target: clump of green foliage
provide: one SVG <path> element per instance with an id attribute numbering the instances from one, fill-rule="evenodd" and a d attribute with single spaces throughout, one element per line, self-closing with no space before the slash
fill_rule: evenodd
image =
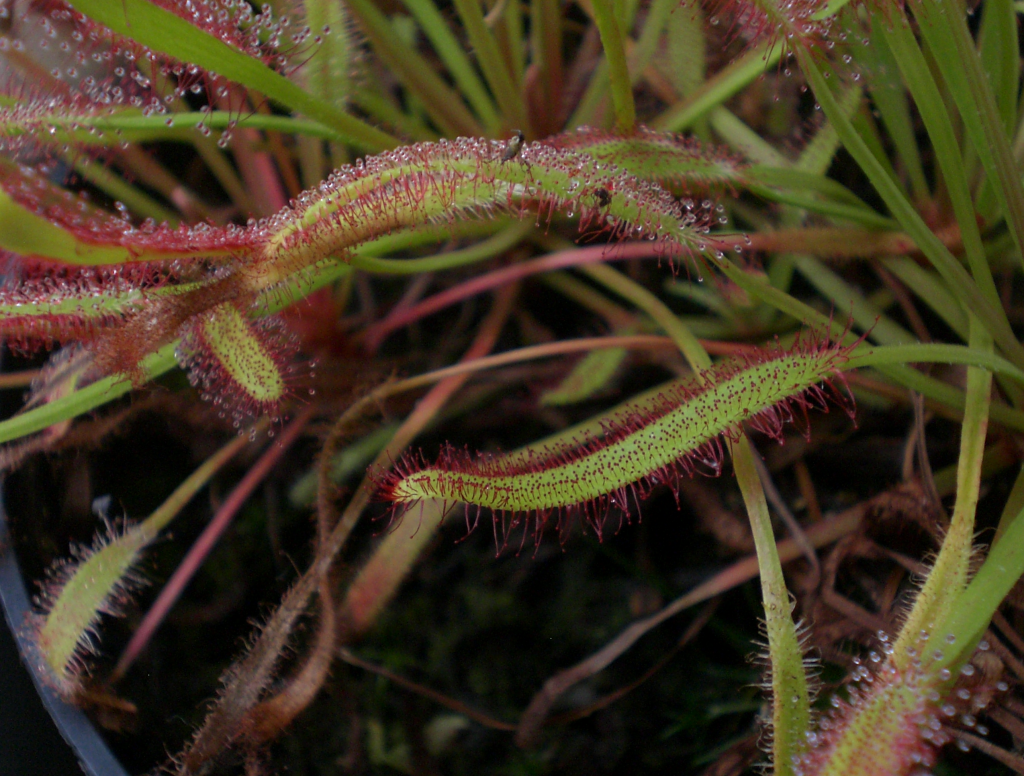
<path id="1" fill-rule="evenodd" d="M 117 429 L 132 409 L 88 413 L 157 382 L 187 397 L 165 411 L 183 419 L 197 406 L 220 445 L 145 521 L 113 529 L 49 575 L 34 627 L 41 668 L 68 699 L 107 706 L 162 619 L 257 486 L 275 471 L 308 427 L 320 428 L 319 461 L 292 493 L 317 515 L 306 564 L 223 677 L 216 700 L 171 765 L 180 774 L 206 773 L 240 751 L 250 772 L 320 694 L 338 657 L 403 683 L 350 650 L 376 626 L 448 513 L 465 513 L 468 530 L 491 518 L 498 549 L 536 544 L 579 523 L 601 535 L 609 517 L 626 520 L 662 489 L 691 502 L 691 475 L 732 472 L 745 508 L 761 589 L 767 652 L 767 754 L 774 774 L 913 774 L 936 763 L 949 742 L 971 742 L 1018 768 L 1015 757 L 977 736 L 977 717 L 1009 693 L 1011 656 L 992 666 L 989 623 L 1024 572 L 1024 479 L 1017 477 L 987 549 L 974 547 L 983 473 L 1016 464 L 994 440 L 1024 431 L 1024 349 L 1012 324 L 1013 281 L 1022 268 L 1024 228 L 1016 7 L 1006 0 L 986 4 L 975 36 L 959 0 L 899 4 L 756 0 L 679 6 L 677 0 L 442 4 L 413 0 L 387 12 L 369 0 L 311 0 L 256 9 L 243 0 L 48 0 L 0 5 L 9 28 L 0 45 L 9 76 L 0 105 L 0 245 L 11 271 L 0 293 L 0 331 L 16 353 L 62 348 L 35 376 L 25 408 L 0 424 L 7 465 Z M 799 629 L 781 564 L 803 553 L 817 588 L 826 585 L 814 549 L 861 530 L 856 520 L 832 519 L 806 531 L 789 515 L 787 543 L 776 541 L 766 495 L 778 498 L 748 434 L 787 440 L 794 421 L 809 435 L 812 410 L 838 402 L 854 417 L 851 387 L 869 407 L 917 396 L 916 443 L 922 480 L 941 509 L 925 446 L 923 403 L 959 425 L 959 457 L 946 477 L 956 501 L 948 525 L 931 515 L 940 549 L 887 619 L 848 602 L 835 610 L 887 628 L 834 650 L 856 665 L 827 709 L 815 705 L 814 621 Z M 269 441 L 173 574 L 111 671 L 90 668 L 89 653 L 102 653 L 101 616 L 122 612 L 152 543 L 188 502 L 256 440 Z M 715 578 L 614 641 L 576 672 L 554 676 L 510 728 L 527 750 L 565 690 L 607 665 L 659 620 L 740 582 Z M 358 745 L 374 762 L 413 772 L 474 721 L 502 727 L 455 700 L 441 698 L 456 713 L 418 729 L 417 752 L 393 748 L 376 718 Z M 456 439 L 437 456 L 403 452 L 428 426 L 498 412 L 509 453 L 469 454 Z M 456 323 L 455 334 L 410 328 L 430 314 L 492 291 L 491 310 Z M 374 496 L 405 517 L 397 530 L 373 539 L 355 530 Z M 538 280 L 568 313 L 543 323 L 519 295 L 525 279 Z M 550 389 L 525 411 L 495 375 Z M 877 271 L 883 290 L 866 294 L 831 262 Z M 556 376 L 542 364 L 564 354 L 586 355 Z M 352 574 L 338 571 L 360 541 L 368 554 Z M 659 385 L 638 367 L 645 362 L 678 378 Z M 931 364 L 958 365 L 965 379 L 928 373 Z M 390 406 L 409 410 L 402 420 L 373 424 Z M 342 497 L 337 485 L 361 473 L 360 483 Z M 316 624 L 300 641 L 295 632 L 307 616 Z M 744 97 L 765 103 L 739 116 Z M 849 650 L 875 648 L 865 665 Z M 437 278 L 450 287 L 422 300 Z M 802 130 L 775 133 L 773 118 Z M 595 324 L 609 335 L 578 337 Z"/>

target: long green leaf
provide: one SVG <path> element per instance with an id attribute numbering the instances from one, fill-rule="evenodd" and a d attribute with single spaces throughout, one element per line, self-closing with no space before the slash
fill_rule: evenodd
<path id="1" fill-rule="evenodd" d="M 842 113 L 829 85 L 812 57 L 806 52 L 798 52 L 798 58 L 821 106 L 838 131 L 844 145 L 854 158 L 905 230 L 915 241 L 952 289 L 956 289 L 969 309 L 979 317 L 1008 358 L 1018 365 L 1024 365 L 1024 349 L 1007 322 L 1002 310 L 994 308 L 967 272 L 930 229 L 872 153 L 860 135 Z"/>
<path id="2" fill-rule="evenodd" d="M 703 38 L 701 28 L 702 16 L 696 6 L 687 9 L 687 13 L 673 14 L 679 4 L 674 0 L 652 0 L 643 22 L 643 28 L 638 39 L 629 54 L 629 68 L 634 84 L 642 78 L 643 72 L 653 60 L 663 33 L 671 21 L 689 21 L 689 29 L 696 34 L 689 42 L 689 49 L 703 49 Z M 699 83 L 704 78 L 704 52 L 700 50 L 687 51 L 690 75 Z M 677 56 L 683 52 L 673 51 L 679 47 L 678 37 L 667 48 Z"/>
<path id="3" fill-rule="evenodd" d="M 915 100 L 935 151 L 935 155 L 942 171 L 958 223 L 974 279 L 994 309 L 1001 310 L 998 294 L 986 259 L 971 197 L 967 175 L 963 165 L 961 153 L 954 130 L 938 88 L 931 76 L 927 63 L 908 26 L 897 23 L 892 25 L 882 25 L 883 36 L 887 41 Z"/>
<path id="4" fill-rule="evenodd" d="M 351 142 L 367 151 L 376 152 L 400 145 L 397 139 L 340 110 L 333 105 L 312 95 L 262 62 L 235 49 L 180 17 L 145 0 L 69 0 L 73 7 L 118 34 L 136 41 L 152 50 L 201 67 L 263 94 L 287 107 L 333 128 Z"/>
<path id="5" fill-rule="evenodd" d="M 976 368 L 968 368 L 964 421 L 962 425 L 957 474 L 957 494 L 954 512 L 939 553 L 904 623 L 890 659 L 901 672 L 909 669 L 922 650 L 921 633 L 932 634 L 935 622 L 958 605 L 958 600 L 967 583 L 974 538 L 976 508 L 980 493 L 981 468 L 988 425 L 992 383 L 992 372 Z M 984 353 L 992 348 L 991 337 L 973 316 L 970 321 L 969 346 Z"/>
<path id="6" fill-rule="evenodd" d="M 1024 267 L 1024 189 L 992 87 L 967 27 L 962 8 L 957 0 L 936 0 L 915 5 L 915 13 L 921 31 L 959 109 L 966 130 L 988 175 L 992 180 L 1010 231 L 1014 237 L 1019 260 Z"/>
<path id="7" fill-rule="evenodd" d="M 616 120 L 616 130 L 623 134 L 630 134 L 635 128 L 636 114 L 632 91 L 632 86 L 625 53 L 623 34 L 614 13 L 611 0 L 592 0 L 594 18 L 599 31 L 607 63 L 611 86 L 611 94 Z"/>
<path id="8" fill-rule="evenodd" d="M 885 29 L 889 24 L 876 15 L 871 19 L 872 31 L 869 44 L 858 55 L 858 61 L 866 67 L 869 76 L 868 83 L 872 99 L 893 142 L 897 156 L 908 177 L 915 200 L 924 202 L 930 195 L 908 104 L 902 84 L 894 77 L 898 66 L 891 50 L 886 42 Z"/>
<path id="9" fill-rule="evenodd" d="M 884 266 L 895 275 L 917 296 L 922 300 L 966 343 L 968 336 L 968 324 L 966 314 L 960 304 L 936 273 L 923 267 L 912 259 L 905 257 L 895 257 L 886 260 Z"/>
<path id="10" fill-rule="evenodd" d="M 17 254 L 43 256 L 73 264 L 115 264 L 126 263 L 132 258 L 127 250 L 119 246 L 91 245 L 78 240 L 72 234 L 27 210 L 12 199 L 4 192 L 0 190 L 0 247 Z"/>
<path id="11" fill-rule="evenodd" d="M 821 313 L 770 284 L 766 278 L 746 272 L 725 258 L 717 265 L 728 278 L 745 291 L 805 325 L 829 332 L 835 337 L 851 336 L 839 322 Z M 962 413 L 965 405 L 964 392 L 905 365 L 917 361 L 930 361 L 927 350 L 909 350 L 904 354 L 879 356 L 878 369 L 889 381 L 918 392 L 940 404 Z M 991 409 L 992 419 L 1012 429 L 1024 430 L 1024 412 L 994 403 Z M 909 345 L 892 347 L 909 349 L 938 347 L 933 345 Z M 982 362 L 981 357 L 971 355 L 978 360 L 976 365 L 988 367 L 990 362 Z M 943 361 L 948 357 L 955 357 L 950 363 L 956 362 L 954 351 L 936 360 Z"/>
<path id="12" fill-rule="evenodd" d="M 465 52 L 446 22 L 433 0 L 403 0 L 405 5 L 416 20 L 461 91 L 489 131 L 497 133 L 501 123 L 501 117 L 493 101 Z"/>
<path id="13" fill-rule="evenodd" d="M 470 43 L 475 52 L 481 69 L 506 120 L 511 122 L 514 127 L 527 127 L 528 123 L 525 107 L 522 95 L 515 85 L 513 79 L 502 58 L 495 37 L 487 26 L 482 12 L 479 0 L 454 0 L 454 4 L 463 24 Z"/>
<path id="14" fill-rule="evenodd" d="M 674 105 L 649 123 L 652 128 L 667 131 L 679 132 L 685 129 L 733 96 L 769 69 L 777 65 L 782 56 L 784 46 L 765 44 L 748 52 L 725 67 L 685 100 Z"/>
<path id="15" fill-rule="evenodd" d="M 301 0 L 306 22 L 313 34 L 322 36 L 322 42 L 310 59 L 303 64 L 301 72 L 312 94 L 342 111 L 353 88 L 353 70 L 358 52 L 358 43 L 354 39 L 344 4 L 328 0 Z M 330 32 L 324 33 L 326 27 Z"/>
<path id="16" fill-rule="evenodd" d="M 969 266 L 981 292 L 995 311 L 1002 312 L 1001 302 L 984 249 L 966 174 L 951 122 L 938 89 L 908 27 L 897 23 L 884 33 L 887 38 L 894 41 L 893 52 L 917 103 L 930 138 L 933 142 L 938 160 L 960 230 Z M 991 346 L 989 336 L 979 330 L 977 321 L 971 317 L 970 338 L 972 343 L 986 343 L 987 348 Z M 1015 405 L 1020 406 L 1022 397 L 1019 387 L 1004 385 L 1007 394 Z M 982 375 L 969 371 L 969 386 L 986 378 Z M 972 410 L 967 413 L 965 423 L 975 420 Z M 968 519 L 961 511 L 955 513 L 962 521 Z M 974 405 L 968 391 L 968 409 Z M 982 403 L 982 398 L 974 397 L 974 404 Z M 985 406 L 985 422 L 987 422 L 987 400 Z"/>
<path id="17" fill-rule="evenodd" d="M 955 605 L 935 627 L 934 631 L 944 648 L 935 652 L 940 657 L 929 667 L 936 671 L 946 667 L 954 671 L 969 658 L 996 610 L 1024 573 L 1024 509 L 1007 526 L 1003 534 L 991 549 L 981 567 Z"/>
<path id="18" fill-rule="evenodd" d="M 793 261 L 801 273 L 824 297 L 830 301 L 834 309 L 848 312 L 861 330 L 869 331 L 872 339 L 883 344 L 910 344 L 918 340 L 915 336 L 884 314 L 838 275 L 813 256 L 802 254 L 794 256 Z"/>
<path id="19" fill-rule="evenodd" d="M 32 434 L 57 423 L 74 418 L 128 393 L 133 387 L 132 380 L 120 375 L 107 377 L 46 404 L 0 422 L 0 444 Z M 177 341 L 165 346 L 142 362 L 141 366 L 146 379 L 152 379 L 174 368 L 177 364 L 174 353 Z"/>
<path id="20" fill-rule="evenodd" d="M 357 19 L 376 52 L 405 87 L 422 102 L 424 108 L 440 129 L 450 135 L 478 136 L 483 134 L 483 129 L 464 104 L 460 94 L 447 85 L 424 58 L 397 35 L 391 20 L 381 12 L 371 0 L 349 0 L 348 6 Z"/>
<path id="21" fill-rule="evenodd" d="M 991 372 L 1004 375 L 1024 386 L 1024 372 L 1006 360 L 986 350 L 968 346 L 931 343 L 876 346 L 861 345 L 850 357 L 848 364 L 850 368 L 916 363 L 929 363 L 958 364 L 982 368 Z"/>
<path id="22" fill-rule="evenodd" d="M 734 470 L 746 507 L 754 540 L 760 574 L 771 670 L 772 732 L 772 757 L 773 773 L 777 776 L 792 776 L 797 772 L 793 764 L 807 749 L 807 733 L 810 729 L 810 695 L 800 642 L 792 614 L 792 605 L 782 569 L 766 499 L 754 460 L 755 453 L 745 434 L 732 447 Z"/>
<path id="23" fill-rule="evenodd" d="M 753 457 L 754 453 L 747 437 L 742 435 L 731 447 L 735 472 L 749 517 L 760 571 L 765 618 L 772 667 L 773 741 L 773 761 L 776 774 L 792 774 L 794 758 L 805 750 L 810 717 L 809 692 L 801 649 L 765 497 Z M 694 370 L 699 371 L 711 366 L 710 357 L 693 334 L 666 305 L 645 288 L 607 265 L 598 264 L 582 267 L 581 271 L 613 292 L 631 301 L 653 318 L 676 343 Z"/>
<path id="24" fill-rule="evenodd" d="M 61 692 L 70 699 L 81 689 L 81 657 L 95 648 L 95 629 L 103 613 L 118 609 L 117 599 L 138 584 L 133 581 L 133 570 L 139 563 L 142 553 L 188 502 L 222 467 L 248 443 L 248 437 L 238 435 L 207 460 L 195 471 L 143 522 L 131 526 L 121 533 L 97 538 L 97 545 L 65 568 L 66 581 L 53 595 L 38 634 L 38 647 Z"/>
<path id="25" fill-rule="evenodd" d="M 532 126 L 539 135 L 543 136 L 560 131 L 564 119 L 562 108 L 565 69 L 562 49 L 563 35 L 562 4 L 557 0 L 530 0 L 530 45 L 539 89 L 545 109 L 540 117 L 531 111 Z"/>
<path id="26" fill-rule="evenodd" d="M 979 33 L 979 49 L 982 65 L 989 78 L 1003 123 L 1004 130 L 1009 134 L 1013 132 L 1016 121 L 1020 70 L 1017 15 L 1012 0 L 987 0 L 982 9 L 982 21 Z"/>

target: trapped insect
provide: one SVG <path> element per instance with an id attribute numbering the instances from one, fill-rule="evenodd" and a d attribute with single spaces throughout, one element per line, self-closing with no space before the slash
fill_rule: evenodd
<path id="1" fill-rule="evenodd" d="M 521 150 L 524 140 L 524 133 L 520 130 L 514 130 L 513 137 L 509 140 L 501 158 L 501 162 L 507 162 L 517 157 Z"/>

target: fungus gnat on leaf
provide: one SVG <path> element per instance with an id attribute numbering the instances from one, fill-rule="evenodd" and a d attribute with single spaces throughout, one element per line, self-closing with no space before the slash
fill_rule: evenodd
<path id="1" fill-rule="evenodd" d="M 594 193 L 598 203 L 599 207 L 605 207 L 611 202 L 611 196 L 607 189 L 603 188 L 597 188 Z"/>
<path id="2" fill-rule="evenodd" d="M 501 158 L 501 162 L 507 162 L 517 157 L 522 147 L 524 140 L 524 133 L 520 130 L 514 130 L 513 136 L 508 142 Z"/>

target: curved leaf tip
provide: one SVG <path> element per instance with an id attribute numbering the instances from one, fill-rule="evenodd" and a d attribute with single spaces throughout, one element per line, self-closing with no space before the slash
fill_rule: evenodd
<path id="1" fill-rule="evenodd" d="M 221 413 L 229 412 L 237 427 L 245 417 L 260 415 L 276 416 L 281 403 L 289 395 L 295 349 L 294 342 L 280 333 L 279 327 L 270 321 L 252 322 L 232 303 L 223 303 L 202 314 L 194 316 L 186 326 L 177 355 L 179 362 L 187 369 L 190 381 L 203 392 L 203 397 L 221 406 Z"/>

